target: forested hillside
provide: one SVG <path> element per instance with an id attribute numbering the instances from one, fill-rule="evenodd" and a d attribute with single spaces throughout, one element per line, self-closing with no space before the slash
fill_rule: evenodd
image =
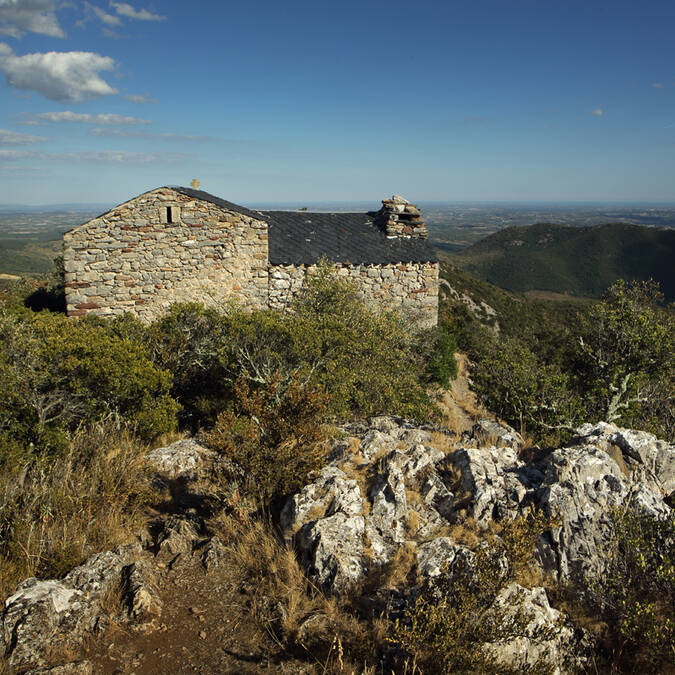
<path id="1" fill-rule="evenodd" d="M 523 292 L 534 290 L 548 291 L 576 296 L 599 297 L 605 289 L 618 279 L 653 279 L 659 283 L 662 292 L 669 301 L 675 299 L 675 229 L 653 228 L 621 223 L 579 228 L 549 224 L 539 224 L 526 227 L 510 227 L 495 233 L 451 257 L 455 264 L 485 280 L 509 290 Z"/>

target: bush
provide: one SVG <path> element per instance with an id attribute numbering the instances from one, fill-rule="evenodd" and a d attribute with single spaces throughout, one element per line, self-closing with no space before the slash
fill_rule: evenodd
<path id="1" fill-rule="evenodd" d="M 327 264 L 321 264 L 314 275 L 307 278 L 301 293 L 291 308 L 306 334 L 312 357 L 313 381 L 322 384 L 331 395 L 330 413 L 334 418 L 363 417 L 381 414 L 392 414 L 427 421 L 432 411 L 425 389 L 426 379 L 426 350 L 421 344 L 425 336 L 415 327 L 408 325 L 401 315 L 395 312 L 379 312 L 370 310 L 359 297 L 356 286 L 349 281 L 339 278 Z"/>
<path id="2" fill-rule="evenodd" d="M 170 396 L 171 374 L 154 366 L 145 347 L 137 342 L 116 336 L 102 321 L 72 321 L 63 316 L 40 313 L 22 320 L 8 314 L 0 314 L 0 385 L 6 393 L 0 404 L 0 426 L 7 437 L 16 439 L 27 445 L 32 443 L 37 449 L 51 451 L 66 447 L 68 434 L 83 422 L 90 422 L 112 413 L 122 416 L 144 438 L 150 438 L 175 428 L 177 404 Z"/>
<path id="3" fill-rule="evenodd" d="M 427 420 L 432 410 L 425 390 L 428 347 L 423 345 L 423 336 L 413 332 L 397 314 L 372 312 L 358 296 L 355 285 L 338 278 L 326 264 L 307 279 L 300 296 L 287 313 L 270 310 L 246 311 L 234 306 L 220 312 L 194 304 L 173 306 L 168 315 L 149 327 L 149 340 L 155 364 L 174 373 L 174 386 L 172 392 L 184 408 L 182 420 L 194 428 L 212 425 L 218 412 L 234 398 L 234 383 L 243 376 L 255 387 L 264 386 L 278 378 L 284 387 L 292 380 L 322 388 L 331 394 L 326 415 L 335 420 L 386 413 Z"/>
<path id="4" fill-rule="evenodd" d="M 197 303 L 172 304 L 168 314 L 153 323 L 147 330 L 147 340 L 154 363 L 159 368 L 170 372 L 173 377 L 171 393 L 182 406 L 180 417 L 181 423 L 195 431 L 202 425 L 212 425 L 217 415 L 225 406 L 231 395 L 232 384 L 236 378 L 227 368 L 226 352 L 229 339 L 225 314 L 212 309 L 207 309 Z"/>
<path id="5" fill-rule="evenodd" d="M 457 340 L 455 335 L 452 331 L 450 323 L 445 322 L 438 328 L 437 333 L 435 349 L 430 358 L 427 368 L 433 380 L 445 388 L 449 387 L 451 380 L 457 378 L 457 362 L 455 358 L 455 353 L 457 350 Z"/>
<path id="6" fill-rule="evenodd" d="M 583 412 L 581 400 L 572 387 L 568 376 L 556 363 L 544 364 L 521 342 L 513 338 L 506 338 L 485 350 L 482 359 L 473 367 L 473 382 L 482 401 L 487 407 L 523 433 L 528 429 L 543 433 L 558 432 L 571 429 L 580 421 Z"/>
<path id="7" fill-rule="evenodd" d="M 264 504 L 276 497 L 291 493 L 304 485 L 309 472 L 319 468 L 324 456 L 321 445 L 323 434 L 321 423 L 325 415 L 328 396 L 321 390 L 311 385 L 304 385 L 294 379 L 286 383 L 278 376 L 272 378 L 265 386 L 253 387 L 248 379 L 242 377 L 235 383 L 233 400 L 229 409 L 220 414 L 213 429 L 205 437 L 206 443 L 229 459 L 234 465 L 234 478 L 239 481 L 247 494 L 256 496 Z"/>
<path id="8" fill-rule="evenodd" d="M 608 658 L 632 671 L 670 672 L 675 666 L 675 542 L 675 512 L 661 518 L 617 510 L 612 513 L 613 535 L 607 553 L 607 566 L 605 572 L 590 583 L 594 604 L 591 611 L 605 620 L 609 628 L 604 641 Z"/>
<path id="9" fill-rule="evenodd" d="M 581 380 L 585 386 L 587 406 L 599 419 L 629 425 L 651 419 L 651 430 L 658 434 L 673 438 L 672 414 L 660 424 L 653 413 L 672 407 L 675 389 L 675 315 L 671 309 L 662 307 L 663 298 L 656 283 L 652 281 L 625 282 L 620 280 L 606 291 L 601 302 L 590 310 L 585 330 L 579 339 L 578 357 Z"/>
<path id="10" fill-rule="evenodd" d="M 536 539 L 553 524 L 540 514 L 531 513 L 511 521 L 502 521 L 499 536 L 477 548 L 473 561 L 457 571 L 451 578 L 445 577 L 424 589 L 405 620 L 396 624 L 393 641 L 403 648 L 422 672 L 437 673 L 505 673 L 510 671 L 491 657 L 483 648 L 486 643 L 503 643 L 526 635 L 525 630 L 531 619 L 521 607 L 513 616 L 495 602 L 500 592 L 513 581 L 520 582 L 531 576 L 535 566 L 533 554 Z M 549 664 L 543 660 L 532 665 L 526 672 L 546 673 L 553 671 Z M 540 626 L 533 638 L 547 639 L 551 626 Z"/>

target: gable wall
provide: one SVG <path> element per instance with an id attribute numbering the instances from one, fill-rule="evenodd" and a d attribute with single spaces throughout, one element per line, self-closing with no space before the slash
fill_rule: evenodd
<path id="1" fill-rule="evenodd" d="M 268 247 L 266 223 L 165 188 L 161 188 L 140 196 L 64 235 L 64 259 L 68 316 L 82 316 L 89 313 L 104 316 L 133 312 L 143 321 L 151 321 L 163 314 L 173 302 L 199 301 L 209 305 L 221 305 L 235 298 L 248 308 L 266 307 L 268 299 Z M 172 207 L 172 219 L 180 222 L 167 223 L 166 207 Z"/>
<path id="2" fill-rule="evenodd" d="M 372 307 L 390 310 L 399 310 L 404 314 L 419 321 L 420 325 L 431 326 L 437 325 L 438 315 L 439 263 L 401 263 L 394 265 L 336 265 L 338 275 L 355 282 L 363 299 Z M 316 265 L 278 265 L 269 267 L 269 307 L 275 309 L 283 309 L 289 305 L 300 290 L 307 274 L 311 274 L 317 269 Z"/>

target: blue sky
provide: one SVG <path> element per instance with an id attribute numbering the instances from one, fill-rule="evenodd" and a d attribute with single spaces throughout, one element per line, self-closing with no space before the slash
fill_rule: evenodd
<path id="1" fill-rule="evenodd" d="M 153 187 L 199 180 L 205 190 L 239 203 L 286 201 L 376 201 L 395 192 L 414 200 L 675 201 L 675 4 L 671 1 L 622 2 L 574 1 L 373 2 L 261 1 L 256 3 L 80 0 L 0 0 L 0 203 L 119 202 Z"/>

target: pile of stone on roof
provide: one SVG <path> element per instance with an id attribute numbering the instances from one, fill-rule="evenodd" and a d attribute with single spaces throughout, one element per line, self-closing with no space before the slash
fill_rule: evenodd
<path id="1" fill-rule="evenodd" d="M 417 206 L 398 195 L 393 195 L 391 199 L 382 200 L 382 207 L 378 213 L 375 221 L 386 233 L 388 237 L 400 237 L 427 238 L 428 232 L 425 224 L 421 219 L 421 214 Z"/>

